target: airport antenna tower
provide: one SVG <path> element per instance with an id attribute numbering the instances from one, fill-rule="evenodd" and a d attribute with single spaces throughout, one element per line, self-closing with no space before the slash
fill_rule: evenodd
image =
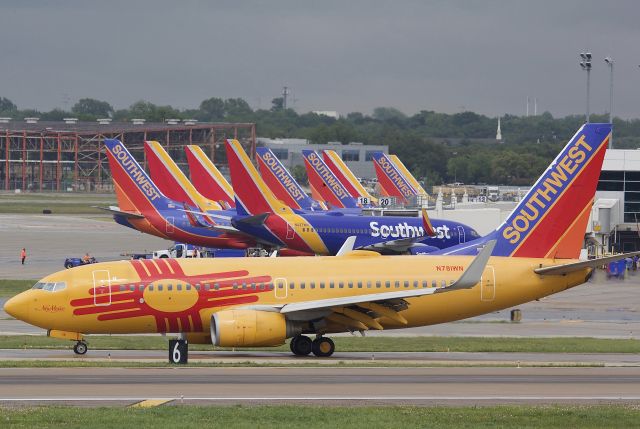
<path id="1" fill-rule="evenodd" d="M 498 141 L 502 141 L 501 126 L 501 119 L 502 118 L 498 117 L 498 122 L 496 136 L 496 140 Z"/>
<path id="2" fill-rule="evenodd" d="M 289 94 L 289 89 L 286 85 L 285 87 L 284 85 L 282 93 L 283 97 L 283 110 L 286 110 L 287 108 L 287 98 Z"/>

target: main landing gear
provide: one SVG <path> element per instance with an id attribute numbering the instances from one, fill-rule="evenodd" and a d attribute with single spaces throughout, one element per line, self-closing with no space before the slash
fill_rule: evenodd
<path id="1" fill-rule="evenodd" d="M 305 356 L 311 353 L 318 357 L 329 357 L 335 352 L 335 344 L 329 337 L 318 336 L 312 341 L 308 336 L 298 335 L 291 338 L 290 345 L 291 351 L 298 356 Z"/>
<path id="2" fill-rule="evenodd" d="M 82 341 L 77 341 L 73 348 L 75 354 L 79 355 L 83 355 L 87 353 L 88 349 L 86 342 Z"/>

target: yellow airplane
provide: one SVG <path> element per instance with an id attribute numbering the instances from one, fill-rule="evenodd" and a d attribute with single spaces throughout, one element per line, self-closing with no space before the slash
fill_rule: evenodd
<path id="1" fill-rule="evenodd" d="M 52 274 L 39 281 L 33 288 L 10 299 L 3 309 L 13 317 L 48 330 L 49 336 L 76 341 L 74 352 L 83 355 L 87 350 L 83 334 L 175 333 L 188 342 L 227 347 L 264 347 L 282 345 L 289 337 L 292 352 L 297 355 L 330 356 L 336 347 L 327 334 L 333 333 L 414 327 L 454 321 L 510 307 L 571 288 L 587 281 L 594 267 L 628 255 L 585 261 L 577 260 L 611 129 L 610 124 L 585 124 L 553 162 L 506 221 L 486 237 L 426 256 L 384 256 L 368 251 L 350 251 L 348 242 L 335 257 L 187 259 L 167 259 L 108 262 L 77 267 Z"/>

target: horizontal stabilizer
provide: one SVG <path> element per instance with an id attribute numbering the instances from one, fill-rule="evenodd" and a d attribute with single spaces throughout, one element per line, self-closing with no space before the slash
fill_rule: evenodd
<path id="1" fill-rule="evenodd" d="M 594 268 L 605 265 L 609 263 L 636 256 L 636 255 L 640 255 L 640 251 L 636 252 L 633 252 L 606 257 L 595 259 L 564 264 L 538 268 L 534 269 L 534 272 L 541 275 L 562 275 L 581 270 L 589 267 Z"/>
<path id="2" fill-rule="evenodd" d="M 263 225 L 269 215 L 269 213 L 262 213 L 262 214 L 251 216 L 246 217 L 242 218 L 237 218 L 233 220 L 238 223 L 242 223 L 252 225 Z"/>
<path id="3" fill-rule="evenodd" d="M 139 213 L 130 212 L 126 211 L 120 210 L 120 208 L 115 206 L 104 207 L 96 206 L 92 206 L 90 207 L 95 208 L 112 213 L 116 215 L 122 216 L 128 218 L 140 219 L 144 219 L 146 217 L 145 216 Z"/>

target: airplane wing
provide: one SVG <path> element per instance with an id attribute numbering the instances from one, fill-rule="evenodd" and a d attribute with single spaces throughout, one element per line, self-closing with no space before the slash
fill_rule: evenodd
<path id="1" fill-rule="evenodd" d="M 404 300 L 407 298 L 416 297 L 472 288 L 481 281 L 482 274 L 496 244 L 496 240 L 490 240 L 459 278 L 449 286 L 358 295 L 285 304 L 276 308 L 277 311 L 297 320 L 324 318 L 344 325 L 355 330 L 384 329 L 375 319 L 384 316 L 404 324 L 407 323 L 403 316 L 397 313 L 410 305 Z"/>
<path id="2" fill-rule="evenodd" d="M 139 213 L 130 212 L 126 211 L 120 210 L 120 208 L 116 206 L 103 207 L 99 206 L 92 206 L 90 207 L 95 208 L 112 213 L 113 214 L 122 216 L 128 218 L 141 219 L 145 218 L 145 216 Z"/>
<path id="3" fill-rule="evenodd" d="M 608 263 L 635 256 L 640 255 L 640 251 L 636 252 L 633 252 L 595 259 L 564 264 L 535 268 L 534 272 L 541 275 L 562 275 L 580 270 L 589 267 L 594 268 L 608 264 Z"/>

